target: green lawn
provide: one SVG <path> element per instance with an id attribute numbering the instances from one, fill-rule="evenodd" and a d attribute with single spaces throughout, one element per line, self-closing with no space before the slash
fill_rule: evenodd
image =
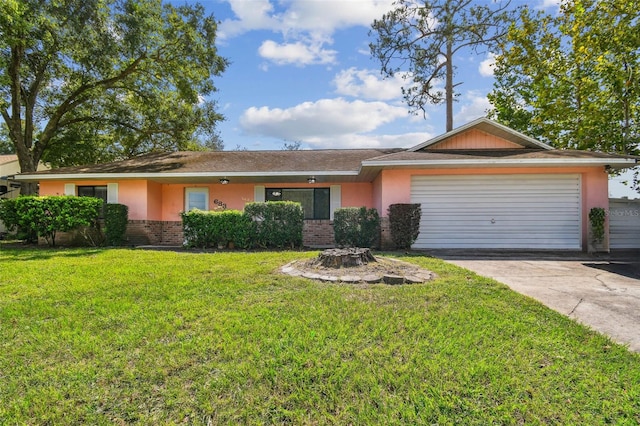
<path id="1" fill-rule="evenodd" d="M 400 257 L 437 272 L 439 279 L 427 284 L 399 286 L 375 285 L 365 286 L 322 283 L 276 274 L 278 267 L 294 259 L 313 256 L 317 253 L 284 252 L 200 254 L 127 250 L 0 250 L 0 424 L 13 424 L 531 424 L 638 424 L 640 420 L 640 356 L 493 281 L 431 258 L 416 256 Z"/>

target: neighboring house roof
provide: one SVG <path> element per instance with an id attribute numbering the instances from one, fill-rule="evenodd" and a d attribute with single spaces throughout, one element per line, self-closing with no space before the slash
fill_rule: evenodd
<path id="1" fill-rule="evenodd" d="M 372 181 L 383 168 L 457 168 L 534 167 L 604 166 L 614 169 L 632 168 L 639 159 L 634 157 L 573 150 L 558 150 L 490 120 L 482 118 L 409 149 L 353 149 L 311 150 L 182 152 L 150 154 L 131 159 L 104 164 L 70 167 L 17 175 L 16 179 L 25 181 L 103 179 L 152 179 L 159 182 L 209 182 L 213 179 L 226 178 L 236 183 L 249 182 L 306 182 L 307 178 L 314 177 L 319 182 L 348 181 Z M 469 149 L 474 143 L 476 136 L 488 140 L 486 149 Z"/>
<path id="2" fill-rule="evenodd" d="M 10 155 L 0 155 L 0 165 L 2 165 L 16 161 L 18 161 L 18 159 L 17 155 L 13 154 L 8 154 Z"/>

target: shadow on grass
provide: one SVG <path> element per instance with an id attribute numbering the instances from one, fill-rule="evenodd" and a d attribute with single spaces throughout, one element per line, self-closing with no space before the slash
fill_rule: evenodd
<path id="1" fill-rule="evenodd" d="M 0 253 L 3 257 L 26 261 L 33 260 L 47 260 L 55 257 L 76 258 L 97 255 L 106 249 L 97 247 L 86 248 L 47 247 L 31 245 L 0 244 Z"/>

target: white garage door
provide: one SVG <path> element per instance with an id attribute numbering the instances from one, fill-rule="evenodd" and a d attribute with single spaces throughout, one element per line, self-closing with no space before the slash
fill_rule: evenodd
<path id="1" fill-rule="evenodd" d="M 412 176 L 411 202 L 422 204 L 420 233 L 413 248 L 510 248 L 533 249 L 581 249 L 581 224 L 580 175 L 467 175 L 449 176 Z"/>
<path id="2" fill-rule="evenodd" d="M 640 248 L 640 200 L 610 199 L 609 204 L 609 215 L 610 247 L 613 249 L 619 249 Z"/>

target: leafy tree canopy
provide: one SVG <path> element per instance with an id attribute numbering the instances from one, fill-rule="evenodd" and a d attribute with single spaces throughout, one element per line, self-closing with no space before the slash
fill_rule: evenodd
<path id="1" fill-rule="evenodd" d="M 215 44 L 217 25 L 213 16 L 206 16 L 202 5 L 175 7 L 157 0 L 1 0 L 0 5 L 0 110 L 23 172 L 35 171 L 39 160 L 45 160 L 60 165 L 96 162 L 129 157 L 152 151 L 220 147 L 220 142 L 214 126 L 224 118 L 217 112 L 215 103 L 204 100 L 216 90 L 212 80 L 226 69 L 227 61 L 218 55 Z"/>
<path id="2" fill-rule="evenodd" d="M 561 3 L 559 13 L 554 15 L 522 9 L 518 21 L 511 26 L 500 54 L 496 57 L 495 86 L 489 98 L 494 107 L 491 115 L 506 125 L 560 148 L 584 149 L 623 154 L 640 154 L 640 18 L 636 3 L 625 0 L 566 0 Z"/>
<path id="3" fill-rule="evenodd" d="M 409 82 L 402 90 L 405 99 L 412 112 L 426 112 L 425 107 L 430 104 L 446 103 L 446 131 L 453 129 L 453 104 L 456 94 L 456 88 L 462 82 L 454 82 L 455 74 L 454 56 L 470 49 L 476 53 L 484 50 L 491 51 L 505 33 L 513 12 L 509 10 L 510 1 L 479 2 L 472 0 L 395 0 L 394 9 L 372 24 L 371 32 L 377 39 L 370 45 L 371 55 L 380 61 L 382 74 L 388 77 L 402 71 Z"/>

